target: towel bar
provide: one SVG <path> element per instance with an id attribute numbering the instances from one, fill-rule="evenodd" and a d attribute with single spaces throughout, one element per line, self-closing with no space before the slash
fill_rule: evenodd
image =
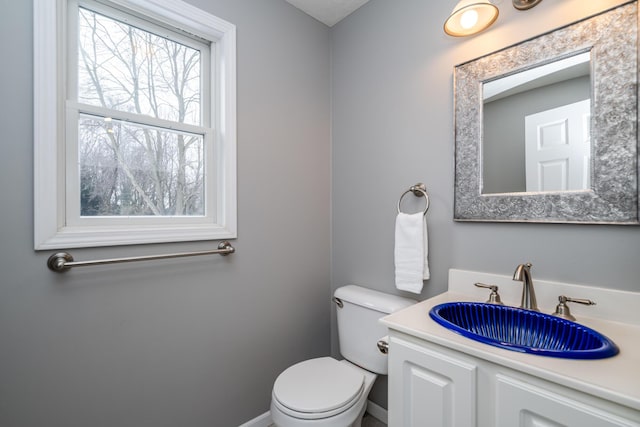
<path id="1" fill-rule="evenodd" d="M 186 257 L 217 254 L 224 256 L 234 253 L 236 249 L 227 241 L 219 242 L 218 249 L 214 250 L 210 250 L 167 254 L 144 256 L 130 257 L 107 259 L 88 261 L 74 261 L 73 257 L 68 252 L 61 252 L 53 254 L 48 258 L 47 265 L 50 270 L 57 272 L 65 272 L 73 267 L 77 267 L 112 264 L 139 261 L 155 260 L 162 259 Z"/>

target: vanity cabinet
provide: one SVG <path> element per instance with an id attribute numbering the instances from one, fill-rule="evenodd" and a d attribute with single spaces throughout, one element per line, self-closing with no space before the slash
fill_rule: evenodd
<path id="1" fill-rule="evenodd" d="M 599 427 L 640 426 L 640 423 L 619 415 L 615 412 L 624 412 L 611 406 L 607 408 L 606 402 L 589 402 L 589 395 L 576 395 L 557 388 L 550 383 L 539 385 L 533 384 L 525 378 L 519 379 L 508 375 L 498 374 L 495 378 L 495 399 L 496 419 L 493 425 L 497 427 L 530 426 L 550 427 L 554 426 Z"/>
<path id="2" fill-rule="evenodd" d="M 391 330 L 389 353 L 389 425 L 393 427 L 548 427 L 610 427 L 631 426 L 640 427 L 640 411 L 611 402 L 520 371 L 516 370 L 396 331 Z"/>
<path id="3" fill-rule="evenodd" d="M 389 426 L 436 426 L 467 427 L 476 425 L 476 416 L 477 366 L 467 358 L 453 357 L 395 336 L 391 336 L 389 355 Z"/>

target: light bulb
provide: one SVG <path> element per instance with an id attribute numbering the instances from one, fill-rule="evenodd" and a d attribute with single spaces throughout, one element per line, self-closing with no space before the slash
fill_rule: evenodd
<path id="1" fill-rule="evenodd" d="M 460 23 L 461 27 L 465 29 L 469 29 L 473 27 L 477 24 L 478 20 L 478 13 L 477 11 L 473 9 L 469 9 L 462 14 L 460 18 Z"/>
<path id="2" fill-rule="evenodd" d="M 444 24 L 444 31 L 449 35 L 459 37 L 476 34 L 490 26 L 497 19 L 499 12 L 498 8 L 488 0 L 460 0 Z"/>

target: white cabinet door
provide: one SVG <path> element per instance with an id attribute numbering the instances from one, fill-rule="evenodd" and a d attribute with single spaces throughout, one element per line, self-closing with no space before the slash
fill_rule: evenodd
<path id="1" fill-rule="evenodd" d="M 472 427 L 476 425 L 476 365 L 429 349 L 393 335 L 390 339 L 389 360 L 389 425 L 395 427 Z"/>
<path id="2" fill-rule="evenodd" d="M 618 416 L 538 386 L 514 378 L 499 374 L 496 378 L 496 427 L 632 427 L 640 427 L 638 423 Z"/>

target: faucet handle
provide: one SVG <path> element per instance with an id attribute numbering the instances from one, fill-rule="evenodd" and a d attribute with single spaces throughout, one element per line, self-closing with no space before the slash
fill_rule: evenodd
<path id="1" fill-rule="evenodd" d="M 498 295 L 498 286 L 494 285 L 489 285 L 481 283 L 476 283 L 474 284 L 476 287 L 490 289 L 491 291 L 489 298 L 486 302 L 489 303 L 503 305 L 503 301 L 502 303 L 499 293 Z"/>
<path id="2" fill-rule="evenodd" d="M 552 315 L 563 318 L 569 320 L 575 321 L 576 319 L 570 312 L 567 302 L 572 302 L 581 304 L 586 305 L 596 305 L 596 302 L 588 299 L 583 299 L 573 298 L 562 295 L 558 297 L 559 302 L 554 313 Z"/>

